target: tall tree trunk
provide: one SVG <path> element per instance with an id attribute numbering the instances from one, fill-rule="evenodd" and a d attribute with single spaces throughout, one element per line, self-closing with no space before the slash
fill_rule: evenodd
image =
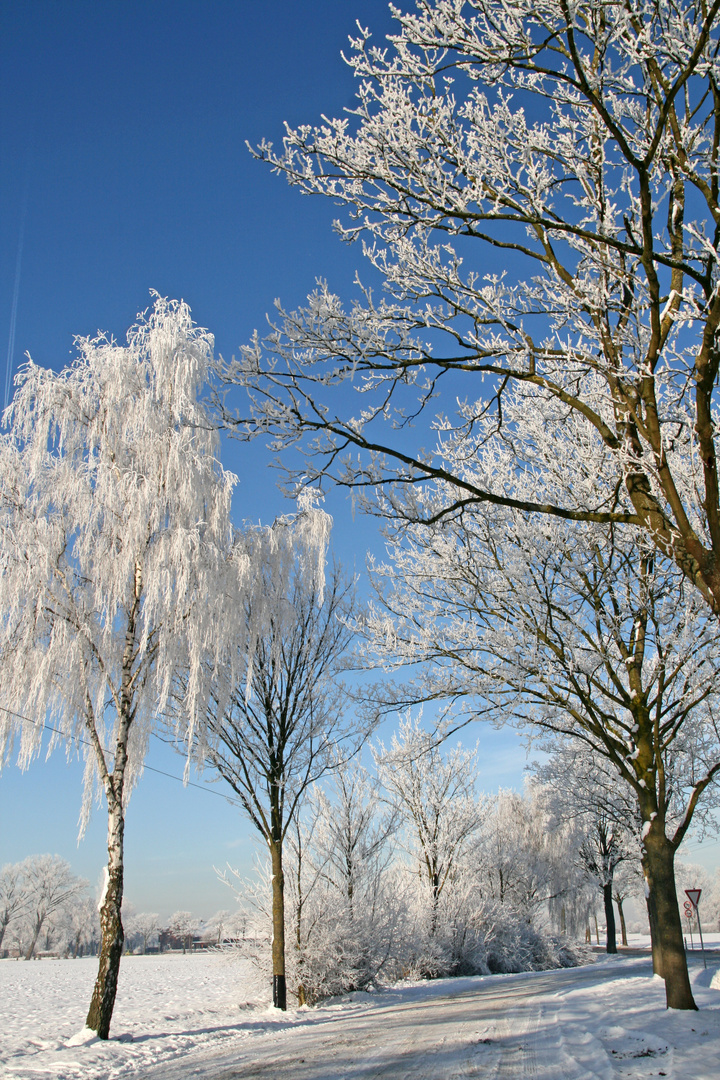
<path id="1" fill-rule="evenodd" d="M 613 906 L 612 891 L 612 881 L 603 885 L 603 894 L 606 923 L 606 950 L 608 954 L 613 954 L 617 953 L 616 930 Z"/>
<path id="2" fill-rule="evenodd" d="M 30 943 L 26 951 L 24 959 L 27 961 L 32 959 L 44 920 L 40 918 L 35 921 L 33 929 L 33 935 Z"/>
<path id="3" fill-rule="evenodd" d="M 628 946 L 626 925 L 623 908 L 623 901 L 617 894 L 615 897 L 615 901 L 617 905 L 621 929 L 621 940 L 624 947 Z"/>
<path id="4" fill-rule="evenodd" d="M 272 951 L 273 983 L 273 1004 L 277 1009 L 286 1010 L 287 1006 L 286 974 L 285 969 L 285 923 L 284 900 L 284 875 L 282 861 L 282 842 L 275 840 L 270 842 L 272 873 L 272 914 L 273 928 Z"/>
<path id="5" fill-rule="evenodd" d="M 646 856 L 643 855 L 642 863 L 645 886 L 645 894 L 648 922 L 650 932 L 653 969 L 654 974 L 663 977 L 662 958 L 660 940 L 658 929 L 654 895 L 652 896 L 648 882 L 648 869 L 646 863 Z"/>
<path id="6" fill-rule="evenodd" d="M 114 799 L 108 810 L 108 859 L 106 888 L 100 911 L 101 941 L 99 968 L 85 1026 L 96 1032 L 100 1039 L 108 1039 L 116 994 L 118 976 L 124 941 L 124 932 L 121 919 L 121 908 L 123 895 L 124 855 L 124 815 L 121 799 Z"/>
<path id="7" fill-rule="evenodd" d="M 302 931 L 302 924 L 304 900 L 302 873 L 303 865 L 303 854 L 299 826 L 296 820 L 298 832 L 296 887 L 297 901 L 295 927 L 295 944 L 297 960 L 298 983 L 297 990 L 298 1006 L 307 1005 L 307 995 L 303 974 L 304 964 Z"/>
<path id="8" fill-rule="evenodd" d="M 123 655 L 117 735 L 112 775 L 108 770 L 104 751 L 98 735 L 90 693 L 86 692 L 87 725 L 93 743 L 104 784 L 108 810 L 108 849 L 107 880 L 102 904 L 100 909 L 101 941 L 99 967 L 86 1024 L 101 1039 L 108 1039 L 117 988 L 117 983 L 124 941 L 124 931 L 121 918 L 124 880 L 124 812 L 123 801 L 125 770 L 127 766 L 129 738 L 134 715 L 133 700 L 133 660 L 136 643 L 136 624 L 143 587 L 141 564 L 136 560 L 134 579 L 134 598 L 128 614 Z"/>
<path id="9" fill-rule="evenodd" d="M 430 933 L 430 937 L 435 937 L 437 931 L 438 919 L 439 893 L 438 880 L 436 875 L 433 875 L 430 880 L 431 888 L 431 910 Z"/>
<path id="10" fill-rule="evenodd" d="M 643 861 L 649 893 L 648 898 L 648 908 L 653 908 L 660 951 L 663 977 L 665 981 L 667 1008 L 690 1010 L 697 1009 L 691 990 L 676 891 L 674 871 L 674 848 L 655 818 L 644 840 L 645 856 Z"/>

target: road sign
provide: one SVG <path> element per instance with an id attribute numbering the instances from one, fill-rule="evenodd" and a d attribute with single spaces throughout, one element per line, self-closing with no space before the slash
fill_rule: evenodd
<path id="1" fill-rule="evenodd" d="M 694 906 L 689 900 L 684 902 L 684 910 L 685 916 L 688 920 L 692 919 L 694 912 Z"/>
<path id="2" fill-rule="evenodd" d="M 704 967 L 707 968 L 702 931 L 700 921 L 698 905 L 702 890 L 698 888 L 694 888 L 685 890 L 688 900 L 691 904 L 697 917 L 698 924 L 698 928 L 703 956 Z M 687 907 L 687 902 L 685 906 Z"/>

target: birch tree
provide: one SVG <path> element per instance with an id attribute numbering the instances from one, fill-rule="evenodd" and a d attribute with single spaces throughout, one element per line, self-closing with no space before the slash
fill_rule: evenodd
<path id="1" fill-rule="evenodd" d="M 250 388 L 255 403 L 250 413 L 226 417 L 241 431 L 271 432 L 276 448 L 304 446 L 308 459 L 300 468 L 307 476 L 327 476 L 371 500 L 378 485 L 397 494 L 383 509 L 394 517 L 427 522 L 426 508 L 411 497 L 419 481 L 443 478 L 454 488 L 443 514 L 501 503 L 540 516 L 635 526 L 678 567 L 716 616 L 720 611 L 720 498 L 716 449 L 720 306 L 718 275 L 720 101 L 719 2 L 644 0 L 628 5 L 589 0 L 570 5 L 564 0 L 417 0 L 413 13 L 394 12 L 399 26 L 386 47 L 376 46 L 364 29 L 352 41 L 348 62 L 358 79 L 357 103 L 341 117 L 287 129 L 280 149 L 264 141 L 254 153 L 304 193 L 324 195 L 341 209 L 336 228 L 345 241 L 362 240 L 367 279 L 349 304 L 323 282 L 296 312 L 279 307 L 267 340 L 256 338 L 225 376 Z M 581 422 L 583 444 L 602 445 L 612 466 L 617 498 L 579 497 L 571 471 L 552 499 L 532 490 L 508 490 L 494 474 L 462 476 L 424 443 L 433 421 L 471 434 L 486 417 L 514 449 L 515 475 L 533 474 L 526 457 L 545 436 L 541 417 L 552 402 Z M 504 408 L 505 394 L 517 383 L 537 389 L 524 418 L 510 426 Z"/>
<path id="2" fill-rule="evenodd" d="M 78 359 L 58 374 L 29 361 L 20 374 L 0 451 L 0 762 L 8 761 L 15 740 L 19 742 L 18 762 L 23 769 L 42 751 L 44 722 L 52 726 L 48 749 L 76 746 L 85 761 L 82 832 L 96 794 L 105 800 L 108 816 L 108 860 L 101 912 L 102 939 L 98 974 L 86 1023 L 102 1040 L 108 1038 L 124 936 L 122 920 L 125 812 L 130 793 L 139 778 L 151 730 L 165 711 L 176 672 L 185 673 L 186 694 L 178 724 L 191 729 L 204 712 L 209 676 L 222 657 L 218 626 L 232 619 L 224 601 L 239 591 L 242 567 L 231 565 L 229 511 L 234 478 L 218 465 L 218 437 L 198 396 L 212 360 L 212 335 L 194 326 L 187 305 L 157 298 L 150 313 L 140 317 L 123 346 L 105 336 L 77 339 Z"/>
<path id="3" fill-rule="evenodd" d="M 203 755 L 214 770 L 232 788 L 267 847 L 272 869 L 272 929 L 273 1005 L 286 1009 L 285 918 L 283 846 L 306 789 L 334 765 L 336 744 L 353 744 L 363 729 L 347 712 L 347 691 L 337 677 L 353 633 L 346 619 L 351 615 L 351 586 L 336 569 L 325 586 L 323 572 L 330 518 L 319 510 L 304 510 L 293 520 L 281 519 L 270 529 L 250 529 L 239 542 L 256 568 L 256 589 L 241 608 L 246 633 L 253 639 L 253 651 L 240 656 L 236 677 L 229 668 L 219 683 L 215 703 L 208 714 Z"/>

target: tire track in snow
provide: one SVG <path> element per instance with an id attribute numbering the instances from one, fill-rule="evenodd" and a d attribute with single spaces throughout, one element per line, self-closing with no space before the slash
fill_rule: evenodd
<path id="1" fill-rule="evenodd" d="M 579 1071 L 568 1055 L 561 1052 L 562 1036 L 548 1003 L 567 985 L 577 988 L 606 979 L 618 979 L 618 969 L 600 970 L 593 968 L 526 975 L 515 981 L 512 976 L 442 997 L 384 1004 L 316 1023 L 290 1027 L 252 1039 L 252 1046 L 243 1047 L 243 1063 L 215 1062 L 204 1066 L 197 1061 L 191 1070 L 181 1065 L 149 1072 L 146 1080 L 263 1080 L 289 1075 L 295 1080 L 480 1080 L 559 1080 L 563 1077 L 586 1080 L 617 1075 L 606 1071 L 607 1054 L 599 1042 L 595 1048 L 600 1067 Z"/>

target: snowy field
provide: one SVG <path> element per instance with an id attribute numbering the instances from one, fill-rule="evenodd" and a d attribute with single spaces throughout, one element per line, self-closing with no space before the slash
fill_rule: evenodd
<path id="1" fill-rule="evenodd" d="M 376 994 L 354 995 L 314 1010 L 300 1009 L 284 1015 L 267 1008 L 251 1008 L 244 1000 L 242 967 L 216 954 L 124 956 L 111 1040 L 68 1045 L 83 1025 L 97 960 L 0 961 L 0 1076 L 5 1080 L 113 1080 L 126 1077 L 153 1080 L 227 1080 L 292 1076 L 294 1080 L 344 1080 L 381 1077 L 444 1080 L 534 1077 L 538 1080 L 667 1077 L 677 1080 L 718 1080 L 720 1066 L 720 954 L 715 954 L 704 972 L 699 955 L 691 958 L 691 974 L 700 1013 L 667 1013 L 662 981 L 652 977 L 647 957 L 626 955 L 581 969 L 414 984 Z"/>

